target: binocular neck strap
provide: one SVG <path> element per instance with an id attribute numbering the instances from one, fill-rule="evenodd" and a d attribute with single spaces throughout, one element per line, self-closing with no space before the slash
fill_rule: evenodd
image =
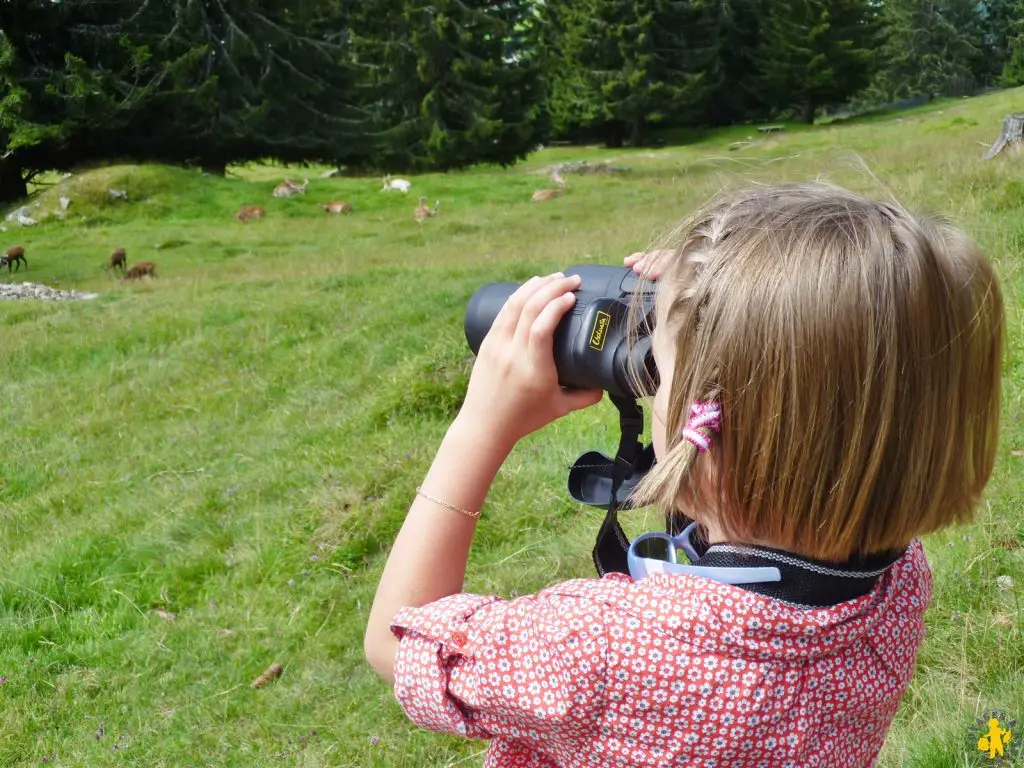
<path id="1" fill-rule="evenodd" d="M 617 499 L 620 487 L 625 479 L 632 473 L 637 455 L 643 448 L 640 438 L 643 431 L 643 411 L 636 400 L 609 394 L 610 399 L 619 411 L 620 441 L 612 469 L 612 488 L 606 515 L 598 534 L 593 557 L 599 576 L 614 572 L 629 574 L 628 558 L 629 542 L 617 519 Z"/>

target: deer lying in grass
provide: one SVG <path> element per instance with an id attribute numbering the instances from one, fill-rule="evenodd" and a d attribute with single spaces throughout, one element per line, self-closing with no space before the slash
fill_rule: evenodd
<path id="1" fill-rule="evenodd" d="M 559 172 L 558 166 L 552 166 L 550 174 L 551 181 L 558 185 L 558 188 L 537 190 L 532 196 L 532 202 L 540 202 L 549 200 L 565 195 L 567 184 Z"/>
<path id="2" fill-rule="evenodd" d="M 27 260 L 25 257 L 25 251 L 24 247 L 19 245 L 11 248 L 6 251 L 3 256 L 0 256 L 0 268 L 7 266 L 9 273 L 12 271 L 12 265 L 17 263 L 18 267 L 14 271 L 19 271 L 23 263 L 27 271 Z"/>
<path id="3" fill-rule="evenodd" d="M 140 262 L 127 269 L 122 280 L 133 280 L 140 279 L 144 276 L 155 277 L 155 264 L 152 262 Z"/>
<path id="4" fill-rule="evenodd" d="M 421 223 L 427 219 L 436 215 L 439 208 L 439 201 L 435 202 L 435 207 L 431 208 L 426 205 L 427 198 L 424 196 L 419 197 L 419 204 L 414 211 L 414 216 L 415 220 Z"/>
<path id="5" fill-rule="evenodd" d="M 336 214 L 348 214 L 352 213 L 353 209 L 351 205 L 344 201 L 331 201 L 321 206 L 325 212 Z"/>
<path id="6" fill-rule="evenodd" d="M 273 191 L 273 196 L 279 198 L 296 196 L 294 195 L 304 194 L 309 182 L 308 178 L 304 180 L 303 184 L 297 184 L 286 178 L 285 181 L 275 187 Z"/>
<path id="7" fill-rule="evenodd" d="M 400 178 L 393 179 L 390 174 L 383 178 L 383 186 L 381 191 L 395 190 L 400 191 L 404 194 L 409 192 L 411 188 L 411 182 L 408 180 Z"/>
<path id="8" fill-rule="evenodd" d="M 251 220 L 256 220 L 264 218 L 265 214 L 265 210 L 262 206 L 246 205 L 239 210 L 236 215 L 236 219 L 241 223 L 245 223 Z"/>
<path id="9" fill-rule="evenodd" d="M 103 268 L 107 271 L 119 269 L 123 275 L 126 268 L 126 251 L 123 246 L 119 246 L 112 251 L 109 257 L 108 262 Z"/>

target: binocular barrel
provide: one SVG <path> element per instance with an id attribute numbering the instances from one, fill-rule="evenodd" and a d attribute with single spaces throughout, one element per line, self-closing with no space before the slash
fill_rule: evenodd
<path id="1" fill-rule="evenodd" d="M 654 286 L 638 278 L 630 268 L 593 265 L 578 265 L 563 271 L 567 275 L 578 275 L 582 278 L 573 310 L 564 317 L 556 329 L 554 337 L 554 356 L 561 386 L 569 388 L 603 389 L 615 395 L 637 397 L 653 394 L 657 386 L 657 373 L 651 350 L 650 332 L 653 328 Z M 473 352 L 477 353 L 494 320 L 508 299 L 521 285 L 516 283 L 491 283 L 478 288 L 468 303 L 464 325 L 467 341 Z M 641 302 L 641 312 L 630 312 L 630 303 L 633 299 Z M 640 319 L 630 328 L 631 317 Z"/>

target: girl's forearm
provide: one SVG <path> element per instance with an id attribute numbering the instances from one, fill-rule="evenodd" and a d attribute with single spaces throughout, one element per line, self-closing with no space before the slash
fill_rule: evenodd
<path id="1" fill-rule="evenodd" d="M 461 592 L 468 554 L 477 520 L 416 495 L 389 555 L 372 606 L 363 647 L 370 665 L 385 679 L 392 683 L 398 642 L 390 632 L 390 623 L 399 609 L 407 606 L 418 607 L 443 597 Z M 481 509 L 490 486 L 512 447 L 494 443 L 492 435 L 482 435 L 469 417 L 460 415 L 448 430 L 422 486 L 423 493 L 457 507 L 473 511 Z"/>

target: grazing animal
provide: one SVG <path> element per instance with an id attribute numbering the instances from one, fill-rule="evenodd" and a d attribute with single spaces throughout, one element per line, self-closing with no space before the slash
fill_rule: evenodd
<path id="1" fill-rule="evenodd" d="M 552 189 L 553 188 L 538 190 L 532 194 L 532 202 L 540 202 L 550 200 L 562 196 L 566 193 L 567 184 L 560 174 L 557 166 L 553 166 L 550 173 L 550 179 L 559 187 Z"/>
<path id="2" fill-rule="evenodd" d="M 262 206 L 246 205 L 241 208 L 236 214 L 236 218 L 239 222 L 244 223 L 250 221 L 264 218 L 265 214 L 265 210 Z"/>
<path id="3" fill-rule="evenodd" d="M 22 264 L 27 268 L 27 260 L 25 257 L 25 250 L 23 246 L 14 246 L 6 251 L 4 255 L 0 257 L 0 268 L 6 265 L 10 274 L 13 264 L 19 265 L 13 271 L 19 271 Z"/>
<path id="4" fill-rule="evenodd" d="M 309 182 L 308 178 L 304 180 L 304 183 L 300 185 L 286 178 L 285 181 L 275 187 L 273 191 L 273 197 L 290 197 L 301 194 L 304 194 Z"/>
<path id="5" fill-rule="evenodd" d="M 400 191 L 404 194 L 409 192 L 411 188 L 411 183 L 409 180 L 398 178 L 393 179 L 390 174 L 383 178 L 383 186 L 381 191 L 395 190 Z"/>
<path id="6" fill-rule="evenodd" d="M 156 277 L 155 272 L 155 264 L 152 262 L 140 262 L 127 269 L 122 280 L 133 280 L 140 279 L 144 276 Z"/>
<path id="7" fill-rule="evenodd" d="M 321 206 L 325 212 L 337 214 L 348 214 L 352 213 L 353 209 L 351 205 L 344 201 L 331 201 Z"/>
<path id="8" fill-rule="evenodd" d="M 427 198 L 424 196 L 419 197 L 419 204 L 414 211 L 414 218 L 421 223 L 427 219 L 436 215 L 439 208 L 439 201 L 435 202 L 435 207 L 431 208 L 426 205 Z"/>
<path id="9" fill-rule="evenodd" d="M 112 269 L 119 269 L 123 275 L 126 268 L 126 251 L 123 246 L 119 246 L 112 251 L 109 257 L 107 265 L 103 268 L 108 271 Z"/>

